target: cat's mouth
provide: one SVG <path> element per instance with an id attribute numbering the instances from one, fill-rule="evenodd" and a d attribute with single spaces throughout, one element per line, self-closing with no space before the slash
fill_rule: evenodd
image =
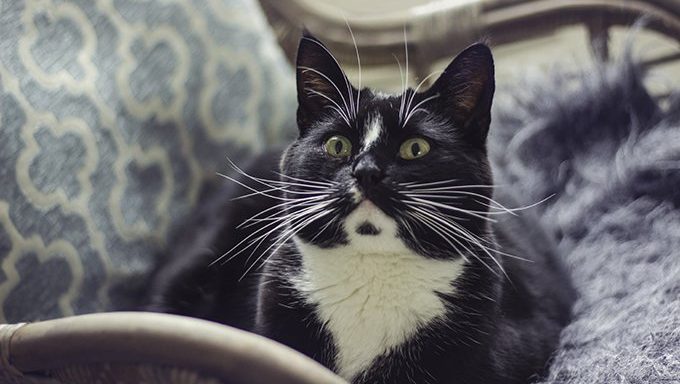
<path id="1" fill-rule="evenodd" d="M 380 234 L 381 230 L 374 225 L 370 222 L 368 221 L 363 222 L 363 223 L 356 227 L 356 233 L 365 236 L 376 236 Z"/>
<path id="2" fill-rule="evenodd" d="M 383 229 L 380 223 L 384 221 L 385 214 L 382 209 L 377 206 L 372 200 L 366 197 L 362 197 L 360 202 L 355 207 L 351 215 L 355 232 L 360 235 L 365 236 L 376 236 L 380 234 Z"/>

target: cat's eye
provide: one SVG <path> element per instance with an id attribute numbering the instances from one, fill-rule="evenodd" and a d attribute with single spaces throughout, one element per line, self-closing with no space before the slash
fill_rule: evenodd
<path id="1" fill-rule="evenodd" d="M 421 138 L 412 138 L 403 142 L 400 148 L 400 157 L 407 160 L 411 160 L 423 157 L 430 151 L 430 145 L 425 139 Z"/>
<path id="2" fill-rule="evenodd" d="M 333 157 L 340 158 L 348 157 L 351 155 L 352 145 L 350 140 L 343 136 L 338 135 L 330 137 L 326 142 L 324 146 L 325 150 L 329 155 Z"/>

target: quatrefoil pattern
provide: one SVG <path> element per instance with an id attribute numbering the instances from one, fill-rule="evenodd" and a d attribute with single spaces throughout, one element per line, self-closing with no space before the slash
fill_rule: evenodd
<path id="1" fill-rule="evenodd" d="M 0 0 L 0 215 L 0 322 L 32 321 L 89 312 L 133 308 L 143 293 L 141 289 L 170 229 L 196 202 L 201 184 L 225 166 L 226 155 L 235 158 L 289 136 L 294 125 L 294 73 L 287 64 L 255 0 L 111 0 L 89 1 L 47 0 Z"/>

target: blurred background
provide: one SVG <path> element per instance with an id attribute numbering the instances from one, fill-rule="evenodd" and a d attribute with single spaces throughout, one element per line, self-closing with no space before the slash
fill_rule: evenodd
<path id="1" fill-rule="evenodd" d="M 620 1 L 612 0 L 392 0 L 373 1 L 289 0 L 100 0 L 96 1 L 30 0 L 1 0 L 0 5 L 0 262 L 0 320 L 15 322 L 134 307 L 141 298 L 149 274 L 174 228 L 201 199 L 202 187 L 226 167 L 226 156 L 238 161 L 269 146 L 287 143 L 295 134 L 296 91 L 292 64 L 303 25 L 328 45 L 356 84 L 359 80 L 355 42 L 361 58 L 363 85 L 396 92 L 402 85 L 397 60 L 405 70 L 405 42 L 409 53 L 408 82 L 413 87 L 433 71 L 443 68 L 460 49 L 483 38 L 493 45 L 499 90 L 539 79 L 555 68 L 590 71 L 592 61 L 619 61 L 630 26 L 644 16 L 646 24 L 634 35 L 633 54 L 651 73 L 645 80 L 662 105 L 680 82 L 680 2 L 673 0 Z"/>
<path id="2" fill-rule="evenodd" d="M 261 0 L 263 7 L 290 59 L 294 56 L 300 25 L 304 25 L 330 44 L 355 81 L 359 76 L 353 44 L 345 22 L 350 22 L 355 34 L 363 65 L 363 80 L 367 85 L 381 89 L 398 91 L 402 85 L 394 54 L 404 66 L 403 31 L 406 30 L 409 42 L 410 80 L 413 86 L 432 71 L 443 68 L 458 51 L 474 41 L 487 40 L 494 48 L 498 83 L 503 86 L 554 68 L 572 69 L 579 68 L 594 57 L 602 59 L 620 58 L 633 21 L 646 13 L 650 19 L 650 28 L 645 28 L 635 36 L 635 57 L 650 64 L 651 70 L 647 82 L 655 94 L 665 95 L 680 83 L 680 58 L 676 25 L 673 20 L 673 13 L 678 11 L 678 1 L 581 1 L 435 0 L 321 1 L 303 0 L 278 2 L 274 0 Z"/>
<path id="3" fill-rule="evenodd" d="M 413 86 L 447 64 L 463 47 L 480 40 L 489 41 L 495 55 L 498 89 L 493 108 L 538 85 L 554 84 L 552 89 L 525 111 L 505 107 L 508 136 L 537 122 L 535 115 L 546 115 L 512 152 L 499 142 L 515 180 L 523 180 L 523 194 L 538 201 L 563 188 L 565 197 L 546 210 L 551 230 L 575 256 L 567 258 L 580 291 L 592 293 L 578 304 L 585 315 L 572 328 L 581 338 L 571 346 L 593 346 L 604 358 L 585 362 L 591 352 L 573 348 L 570 362 L 562 372 L 574 382 L 678 382 L 678 319 L 677 208 L 680 204 L 675 187 L 652 192 L 653 183 L 663 181 L 675 186 L 671 172 L 678 169 L 677 115 L 680 83 L 680 0 L 37 0 L 0 0 L 0 323 L 36 321 L 89 313 L 140 308 L 152 270 L 160 263 L 174 232 L 205 198 L 206 186 L 218 183 L 216 172 L 227 169 L 227 156 L 238 163 L 268 147 L 287 144 L 296 134 L 295 52 L 303 25 L 328 45 L 356 85 L 359 75 L 355 48 L 360 53 L 362 85 L 385 91 L 400 91 L 401 83 L 398 61 L 404 70 L 408 46 L 408 84 Z M 614 78 L 597 71 L 593 63 L 617 63 L 627 46 L 649 75 L 643 79 L 653 98 L 642 103 L 618 104 L 632 92 Z M 579 113 L 566 113 L 583 94 L 601 98 L 592 105 L 622 114 L 608 132 L 582 124 Z M 615 211 L 589 209 L 588 202 L 610 199 L 624 207 L 638 207 L 640 215 L 632 221 L 621 220 Z M 588 363 L 613 373 L 628 368 L 627 375 L 578 380 L 570 367 Z M 588 250 L 592 242 L 580 240 L 595 227 L 614 239 L 603 249 Z M 574 89 L 547 81 L 555 73 L 571 73 L 578 84 Z M 557 117 L 575 128 L 562 138 L 549 119 Z M 518 149 L 527 144 L 539 160 L 531 167 L 521 162 L 532 158 Z M 623 224 L 633 224 L 639 243 L 624 236 Z M 538 189 L 535 174 L 560 185 Z M 628 182 L 640 187 L 628 195 L 615 188 Z M 594 156 L 579 162 L 572 157 L 588 151 Z M 649 237 L 664 231 L 666 236 L 650 245 Z M 608 255 L 593 266 L 591 254 Z M 631 27 L 643 17 L 640 29 L 631 36 Z M 614 328 L 627 332 L 625 338 L 610 331 Z M 649 108 L 634 116 L 637 106 Z M 589 86 L 605 91 L 588 93 Z M 563 145 L 565 150 L 557 151 L 551 145 Z"/>
<path id="4" fill-rule="evenodd" d="M 285 143 L 295 136 L 296 91 L 292 64 L 303 25 L 328 45 L 356 84 L 359 80 L 355 42 L 361 58 L 363 85 L 394 92 L 402 87 L 398 63 L 406 70 L 405 43 L 409 53 L 408 80 L 412 87 L 434 71 L 443 68 L 460 49 L 483 38 L 493 46 L 500 89 L 537 79 L 556 68 L 588 71 L 593 60 L 619 61 L 631 25 L 646 16 L 645 25 L 634 35 L 633 56 L 643 62 L 650 74 L 645 80 L 661 104 L 680 83 L 680 2 L 673 0 L 620 1 L 612 0 L 392 0 L 373 1 L 289 0 L 103 0 L 93 1 L 33 0 L 1 0 L 0 7 L 0 258 L 2 265 L 0 288 L 0 321 L 24 321 L 112 309 L 135 308 L 148 276 L 172 229 L 200 200 L 202 187 L 226 166 L 226 155 L 236 161 L 269 146 Z"/>

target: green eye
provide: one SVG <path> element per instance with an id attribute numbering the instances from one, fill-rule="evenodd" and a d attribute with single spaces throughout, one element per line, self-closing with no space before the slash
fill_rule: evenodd
<path id="1" fill-rule="evenodd" d="M 403 159 L 410 160 L 420 158 L 426 155 L 430 150 L 430 146 L 428 142 L 424 139 L 420 138 L 411 138 L 402 143 L 399 154 Z"/>
<path id="2" fill-rule="evenodd" d="M 349 157 L 351 154 L 352 145 L 349 139 L 343 136 L 336 135 L 329 138 L 326 142 L 324 146 L 325 150 L 329 155 L 333 157 L 340 158 Z"/>

